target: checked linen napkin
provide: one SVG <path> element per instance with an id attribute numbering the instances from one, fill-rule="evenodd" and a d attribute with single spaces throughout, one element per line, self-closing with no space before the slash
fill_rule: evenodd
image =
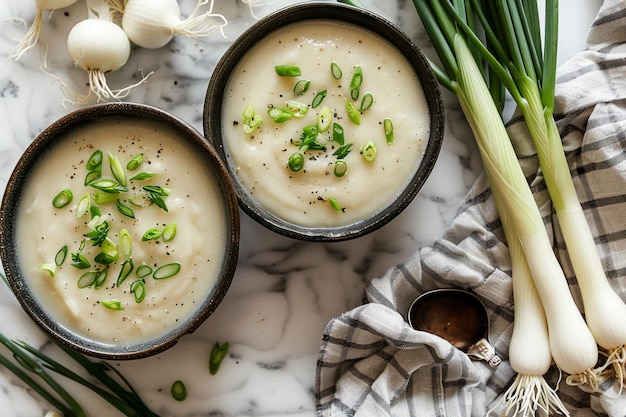
<path id="1" fill-rule="evenodd" d="M 486 178 L 482 176 L 470 190 L 453 222 L 442 236 L 371 282 L 366 291 L 368 303 L 330 320 L 321 341 L 316 380 L 317 411 L 319 416 L 394 416 L 440 416 L 444 417 L 484 416 L 516 377 L 507 360 L 514 316 L 509 254 Z M 626 299 L 626 0 L 606 0 L 588 33 L 588 48 L 562 65 L 557 72 L 557 104 L 555 115 L 580 200 L 591 225 L 608 279 L 621 297 Z M 475 361 L 439 337 L 412 329 L 405 320 L 409 305 L 420 293 L 437 288 L 458 288 L 470 290 L 487 305 L 490 321 L 490 340 L 503 361 L 496 369 L 483 361 Z M 525 125 L 517 118 L 511 123 L 509 130 L 553 241 L 553 246 L 563 267 L 576 303 L 582 306 L 579 290 Z M 626 390 L 620 393 L 611 379 L 601 386 L 604 392 L 592 394 L 580 388 L 568 386 L 563 375 L 553 366 L 545 377 L 552 387 L 558 386 L 559 396 L 572 416 L 626 416 Z"/>

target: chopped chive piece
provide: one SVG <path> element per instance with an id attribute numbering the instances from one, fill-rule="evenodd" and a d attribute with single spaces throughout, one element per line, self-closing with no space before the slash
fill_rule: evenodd
<path id="1" fill-rule="evenodd" d="M 334 61 L 330 63 L 330 68 L 332 76 L 337 80 L 341 79 L 343 74 L 342 75 L 342 71 L 338 65 L 335 61 Z"/>
<path id="2" fill-rule="evenodd" d="M 132 240 L 130 234 L 127 229 L 121 229 L 119 235 L 119 246 L 122 254 L 125 259 L 130 258 L 132 251 Z"/>
<path id="3" fill-rule="evenodd" d="M 142 263 L 142 265 L 139 265 L 136 270 L 136 275 L 140 278 L 144 278 L 152 274 L 153 270 L 151 266 L 144 264 L 146 263 Z"/>
<path id="4" fill-rule="evenodd" d="M 66 258 L 68 250 L 68 246 L 66 245 L 65 245 L 58 251 L 55 257 L 55 262 L 54 262 L 56 266 L 61 266 L 64 262 Z"/>
<path id="5" fill-rule="evenodd" d="M 143 235 L 141 240 L 145 242 L 146 241 L 154 240 L 159 238 L 162 234 L 162 230 L 156 227 L 151 227 L 153 228 L 148 229 Z"/>
<path id="6" fill-rule="evenodd" d="M 360 125 L 360 113 L 356 107 L 353 103 L 347 100 L 345 100 L 345 107 L 349 117 L 352 122 L 357 125 Z"/>
<path id="7" fill-rule="evenodd" d="M 103 154 L 101 150 L 95 150 L 89 158 L 86 164 L 86 167 L 87 171 L 93 171 L 98 169 L 101 167 L 103 160 Z"/>
<path id="8" fill-rule="evenodd" d="M 140 279 L 135 281 L 131 284 L 130 289 L 131 293 L 133 293 L 135 300 L 137 303 L 141 303 L 145 297 L 147 291 L 146 286 L 144 281 Z"/>
<path id="9" fill-rule="evenodd" d="M 346 174 L 347 170 L 347 164 L 345 160 L 343 159 L 337 159 L 335 162 L 333 171 L 335 176 L 338 177 L 342 177 Z"/>
<path id="10" fill-rule="evenodd" d="M 294 117 L 298 118 L 302 118 L 308 111 L 308 107 L 306 104 L 298 102 L 294 100 L 290 100 L 285 104 L 287 105 L 287 109 Z"/>
<path id="11" fill-rule="evenodd" d="M 169 242 L 174 239 L 177 229 L 177 225 L 174 223 L 168 223 L 164 228 L 162 232 L 162 237 L 164 242 Z"/>
<path id="12" fill-rule="evenodd" d="M 185 386 L 183 382 L 179 380 L 177 380 L 172 384 L 171 389 L 171 394 L 173 398 L 177 401 L 183 401 L 186 399 L 187 395 L 187 391 Z"/>
<path id="13" fill-rule="evenodd" d="M 76 214 L 77 218 L 80 218 L 90 212 L 91 202 L 91 197 L 89 193 L 85 193 L 80 199 L 77 205 Z"/>
<path id="14" fill-rule="evenodd" d="M 301 70 L 298 66 L 284 65 L 278 65 L 273 68 L 275 68 L 275 72 L 280 76 L 287 76 L 291 77 L 300 76 L 301 74 Z"/>
<path id="15" fill-rule="evenodd" d="M 366 161 L 371 162 L 375 159 L 377 154 L 377 150 L 376 146 L 374 142 L 370 140 L 363 145 L 361 149 L 361 154 L 362 152 L 363 157 Z"/>
<path id="16" fill-rule="evenodd" d="M 155 173 L 146 172 L 142 172 L 130 178 L 129 181 L 139 181 L 143 180 L 148 179 L 155 176 Z"/>
<path id="17" fill-rule="evenodd" d="M 94 171 L 89 171 L 86 176 L 84 181 L 84 185 L 86 186 L 95 181 L 101 178 L 101 171 L 99 170 L 92 170 Z"/>
<path id="18" fill-rule="evenodd" d="M 288 162 L 288 166 L 291 171 L 296 172 L 300 171 L 303 168 L 305 160 L 303 154 L 299 152 L 295 152 L 289 157 Z"/>
<path id="19" fill-rule="evenodd" d="M 360 111 L 362 112 L 366 111 L 370 109 L 374 101 L 373 95 L 372 94 L 368 92 L 363 97 L 360 104 Z"/>
<path id="20" fill-rule="evenodd" d="M 169 278 L 179 273 L 181 268 L 181 264 L 177 262 L 167 264 L 163 265 L 156 269 L 153 274 L 153 278 L 158 280 L 163 279 Z"/>
<path id="21" fill-rule="evenodd" d="M 392 144 L 394 139 L 393 128 L 393 124 L 391 120 L 392 119 L 387 119 L 383 120 L 383 128 L 385 131 L 385 138 L 387 139 L 387 143 L 390 145 Z"/>
<path id="22" fill-rule="evenodd" d="M 272 118 L 275 123 L 282 123 L 287 121 L 291 119 L 292 115 L 291 113 L 282 108 L 278 107 L 270 107 L 267 112 L 270 117 L 271 118 Z"/>
<path id="23" fill-rule="evenodd" d="M 354 100 L 358 99 L 360 93 L 360 89 L 363 79 L 363 75 L 361 66 L 357 65 L 356 67 L 350 83 L 350 88 L 351 98 Z"/>
<path id="24" fill-rule="evenodd" d="M 346 143 L 348 144 L 341 145 L 333 154 L 333 156 L 336 156 L 338 160 L 339 159 L 345 159 L 346 156 L 350 153 L 352 145 L 352 143 Z"/>
<path id="25" fill-rule="evenodd" d="M 322 102 L 326 96 L 327 94 L 327 90 L 323 90 L 319 92 L 318 92 L 314 98 L 311 105 L 312 108 L 317 108 Z"/>
<path id="26" fill-rule="evenodd" d="M 78 288 L 82 288 L 91 287 L 95 282 L 97 275 L 97 271 L 89 271 L 82 274 L 79 278 L 77 283 L 78 287 Z"/>
<path id="27" fill-rule="evenodd" d="M 130 218 L 135 219 L 135 215 L 134 210 L 119 199 L 116 199 L 115 202 L 117 208 L 120 213 L 125 216 Z"/>
<path id="28" fill-rule="evenodd" d="M 127 163 L 126 168 L 131 171 L 136 169 L 143 161 L 143 154 L 141 153 L 134 157 Z"/>
<path id="29" fill-rule="evenodd" d="M 119 287 L 123 282 L 130 274 L 133 270 L 134 269 L 134 265 L 132 259 L 133 258 L 128 258 L 121 263 L 121 268 L 116 282 L 116 286 Z"/>
<path id="30" fill-rule="evenodd" d="M 127 183 L 124 168 L 122 164 L 117 155 L 110 152 L 108 152 L 108 158 L 110 166 L 111 172 L 119 184 L 125 187 Z"/>
<path id="31" fill-rule="evenodd" d="M 94 283 L 94 288 L 97 289 L 101 288 L 106 280 L 108 273 L 108 268 L 105 268 L 98 270 L 97 273 Z"/>
<path id="32" fill-rule="evenodd" d="M 221 344 L 217 341 L 212 348 L 209 361 L 209 370 L 211 375 L 215 375 L 219 370 L 221 364 L 225 358 L 229 349 L 229 343 L 227 342 Z"/>
<path id="33" fill-rule="evenodd" d="M 331 197 L 327 197 L 327 199 L 329 202 L 330 206 L 334 209 L 338 211 L 343 211 L 342 207 L 341 206 L 335 198 Z"/>
<path id="34" fill-rule="evenodd" d="M 126 192 L 129 190 L 125 186 L 114 180 L 104 178 L 106 179 L 98 179 L 89 183 L 88 185 L 101 191 L 109 193 L 115 193 Z"/>
<path id="35" fill-rule="evenodd" d="M 56 266 L 54 263 L 43 263 L 41 264 L 40 265 L 40 269 L 45 270 L 43 271 L 48 271 L 51 277 L 53 277 L 55 276 Z"/>
<path id="36" fill-rule="evenodd" d="M 113 299 L 109 300 L 104 300 L 100 301 L 100 305 L 101 304 L 105 307 L 111 310 L 119 311 L 124 309 L 121 301 L 120 301 L 116 299 Z"/>
<path id="37" fill-rule="evenodd" d="M 293 91 L 294 95 L 298 96 L 304 94 L 308 89 L 310 85 L 310 80 L 302 79 L 297 82 L 294 87 Z"/>
<path id="38" fill-rule="evenodd" d="M 52 203 L 53 207 L 57 208 L 61 208 L 65 207 L 72 201 L 73 197 L 73 193 L 69 189 L 65 189 L 61 191 L 53 198 Z"/>
<path id="39" fill-rule="evenodd" d="M 326 132 L 330 128 L 333 118 L 333 114 L 328 106 L 324 106 L 319 112 L 317 122 L 317 126 L 320 132 Z"/>
<path id="40" fill-rule="evenodd" d="M 343 126 L 337 123 L 333 123 L 333 141 L 337 142 L 340 145 L 344 145 L 344 131 Z"/>

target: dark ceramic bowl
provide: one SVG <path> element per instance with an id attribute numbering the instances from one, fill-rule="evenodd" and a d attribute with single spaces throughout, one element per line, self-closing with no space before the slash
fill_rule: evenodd
<path id="1" fill-rule="evenodd" d="M 212 142 L 225 162 L 236 188 L 241 209 L 255 220 L 271 230 L 288 237 L 313 241 L 337 241 L 360 237 L 381 227 L 396 217 L 409 205 L 429 176 L 438 156 L 442 144 L 444 127 L 444 108 L 438 83 L 426 59 L 416 44 L 392 23 L 373 13 L 342 4 L 322 3 L 305 3 L 283 9 L 262 19 L 245 31 L 225 53 L 217 65 L 209 83 L 205 101 L 203 124 L 205 135 Z M 239 178 L 233 158 L 224 142 L 225 127 L 222 123 L 222 111 L 226 96 L 225 90 L 243 56 L 269 35 L 289 25 L 318 20 L 335 22 L 339 25 L 353 25 L 374 33 L 393 46 L 404 56 L 416 74 L 424 93 L 429 115 L 430 129 L 422 150 L 424 156 L 411 177 L 406 179 L 405 187 L 378 212 L 345 225 L 333 226 L 304 226 L 285 219 L 278 213 L 270 211 L 259 202 Z M 267 118 L 263 108 L 257 111 Z M 267 56 L 267 62 L 272 63 L 272 56 Z M 265 83 L 264 79 L 257 79 L 257 83 Z M 376 196 L 376 190 L 371 190 L 372 195 Z"/>
<path id="2" fill-rule="evenodd" d="M 201 134 L 181 120 L 163 111 L 149 106 L 126 103 L 112 103 L 89 106 L 71 113 L 56 121 L 42 132 L 27 149 L 17 164 L 7 184 L 0 212 L 0 255 L 7 278 L 13 291 L 23 308 L 38 325 L 56 340 L 82 353 L 106 359 L 135 359 L 159 353 L 172 346 L 184 335 L 194 331 L 218 306 L 227 292 L 236 268 L 239 246 L 239 215 L 236 194 L 225 167 L 214 149 Z M 70 135 L 97 124 L 110 123 L 151 123 L 151 132 L 168 131 L 170 135 L 159 143 L 168 143 L 172 152 L 180 151 L 183 147 L 187 149 L 187 155 L 198 155 L 195 163 L 204 171 L 199 175 L 208 177 L 218 196 L 215 211 L 223 214 L 218 217 L 224 222 L 222 237 L 218 241 L 206 236 L 197 256 L 205 256 L 206 247 L 223 245 L 213 256 L 223 258 L 210 260 L 218 263 L 215 272 L 215 281 L 211 284 L 193 287 L 204 294 L 194 303 L 193 308 L 168 327 L 152 333 L 144 340 L 125 341 L 122 335 L 114 342 L 91 338 L 82 331 L 78 331 L 58 316 L 49 312 L 49 299 L 34 291 L 29 280 L 34 275 L 39 279 L 61 279 L 59 271 L 52 277 L 27 267 L 20 262 L 20 249 L 37 250 L 37 238 L 20 238 L 18 223 L 20 211 L 29 209 L 25 189 L 33 171 L 52 152 Z M 132 281 L 130 277 L 124 284 L 116 283 L 117 271 L 115 276 L 108 276 L 103 287 L 94 291 L 94 295 L 107 287 L 121 290 Z M 126 301 L 125 309 L 120 314 L 132 316 L 136 300 Z M 69 252 L 61 268 L 72 271 Z M 134 256 L 141 242 L 135 240 L 132 247 Z M 182 234 L 179 226 L 178 234 L 170 243 L 176 249 L 176 238 Z M 181 260 L 181 272 L 191 263 Z M 107 322 L 96 322 L 92 326 L 107 326 Z M 51 211 L 55 210 L 47 197 L 46 202 Z M 96 144 L 106 148 L 106 139 Z M 52 263 L 55 256 L 51 254 L 47 260 Z M 194 182 L 198 176 L 184 180 Z M 172 185 L 171 193 L 175 193 L 176 185 Z M 115 135 L 117 128 L 113 128 L 110 135 Z M 70 242 L 70 251 L 75 250 L 74 245 Z M 151 299 L 149 289 L 145 300 Z M 91 260 L 92 265 L 105 269 Z M 140 259 L 135 259 L 136 267 Z M 137 278 L 132 271 L 133 280 Z M 80 197 L 75 195 L 74 202 Z M 201 285 L 203 280 L 196 279 Z M 148 275 L 146 281 L 153 278 Z M 136 171 L 149 170 L 143 168 Z"/>

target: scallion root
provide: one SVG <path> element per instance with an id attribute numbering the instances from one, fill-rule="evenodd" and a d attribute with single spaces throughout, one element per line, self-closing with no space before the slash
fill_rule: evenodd
<path id="1" fill-rule="evenodd" d="M 566 379 L 566 383 L 571 386 L 581 387 L 586 386 L 590 388 L 592 392 L 600 392 L 600 383 L 603 379 L 597 371 L 593 369 L 589 369 L 579 373 L 569 375 Z"/>
<path id="2" fill-rule="evenodd" d="M 491 408 L 487 414 L 488 416 L 503 404 L 507 407 L 501 416 L 522 417 L 532 417 L 545 414 L 548 415 L 553 414 L 569 415 L 569 413 L 560 399 L 557 394 L 556 389 L 551 387 L 542 375 L 526 375 L 518 374 L 513 383 L 501 396 L 498 402 Z"/>
<path id="3" fill-rule="evenodd" d="M 33 22 L 22 39 L 20 41 L 13 51 L 9 56 L 9 60 L 10 59 L 17 61 L 27 52 L 37 46 L 39 42 L 41 34 L 42 17 L 40 13 L 37 13 Z M 21 19 L 18 20 L 27 26 L 27 22 Z"/>

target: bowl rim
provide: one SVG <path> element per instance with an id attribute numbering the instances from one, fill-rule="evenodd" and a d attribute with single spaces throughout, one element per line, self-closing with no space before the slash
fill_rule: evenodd
<path id="1" fill-rule="evenodd" d="M 425 56 L 416 44 L 395 24 L 383 17 L 367 10 L 344 4 L 321 2 L 308 2 L 285 7 L 262 18 L 246 29 L 226 51 L 218 62 L 210 79 L 205 98 L 203 114 L 203 124 L 205 137 L 212 142 L 220 156 L 225 162 L 236 189 L 240 208 L 250 217 L 272 231 L 294 239 L 313 241 L 341 241 L 363 236 L 383 226 L 399 215 L 412 201 L 422 187 L 432 171 L 442 145 L 445 122 L 445 108 L 438 82 Z M 252 198 L 238 179 L 233 167 L 228 161 L 228 157 L 221 139 L 221 104 L 223 100 L 225 86 L 232 71 L 238 63 L 241 56 L 267 35 L 288 25 L 311 20 L 327 20 L 356 25 L 375 33 L 396 47 L 412 65 L 422 84 L 430 114 L 430 128 L 428 141 L 423 153 L 422 161 L 408 184 L 395 201 L 370 218 L 339 227 L 304 227 L 280 218 L 260 205 Z"/>
<path id="2" fill-rule="evenodd" d="M 0 255 L 7 280 L 20 305 L 36 324 L 55 340 L 86 355 L 111 360 L 136 359 L 151 356 L 164 351 L 176 344 L 181 337 L 194 331 L 212 314 L 223 299 L 230 286 L 237 266 L 240 238 L 240 226 L 238 204 L 234 187 L 223 162 L 213 147 L 200 132 L 178 117 L 152 106 L 127 102 L 113 102 L 89 105 L 62 116 L 47 127 L 34 139 L 21 156 L 8 180 L 0 208 Z M 83 127 L 94 121 L 98 122 L 107 118 L 113 119 L 146 120 L 167 126 L 172 129 L 196 151 L 206 156 L 207 166 L 217 182 L 223 196 L 223 204 L 227 222 L 224 261 L 213 288 L 194 312 L 180 324 L 166 332 L 148 340 L 119 345 L 92 340 L 77 333 L 57 322 L 39 304 L 23 278 L 23 273 L 17 259 L 16 227 L 17 221 L 16 211 L 20 204 L 22 187 L 28 178 L 28 172 L 42 156 L 44 152 L 64 137 L 70 129 Z"/>

